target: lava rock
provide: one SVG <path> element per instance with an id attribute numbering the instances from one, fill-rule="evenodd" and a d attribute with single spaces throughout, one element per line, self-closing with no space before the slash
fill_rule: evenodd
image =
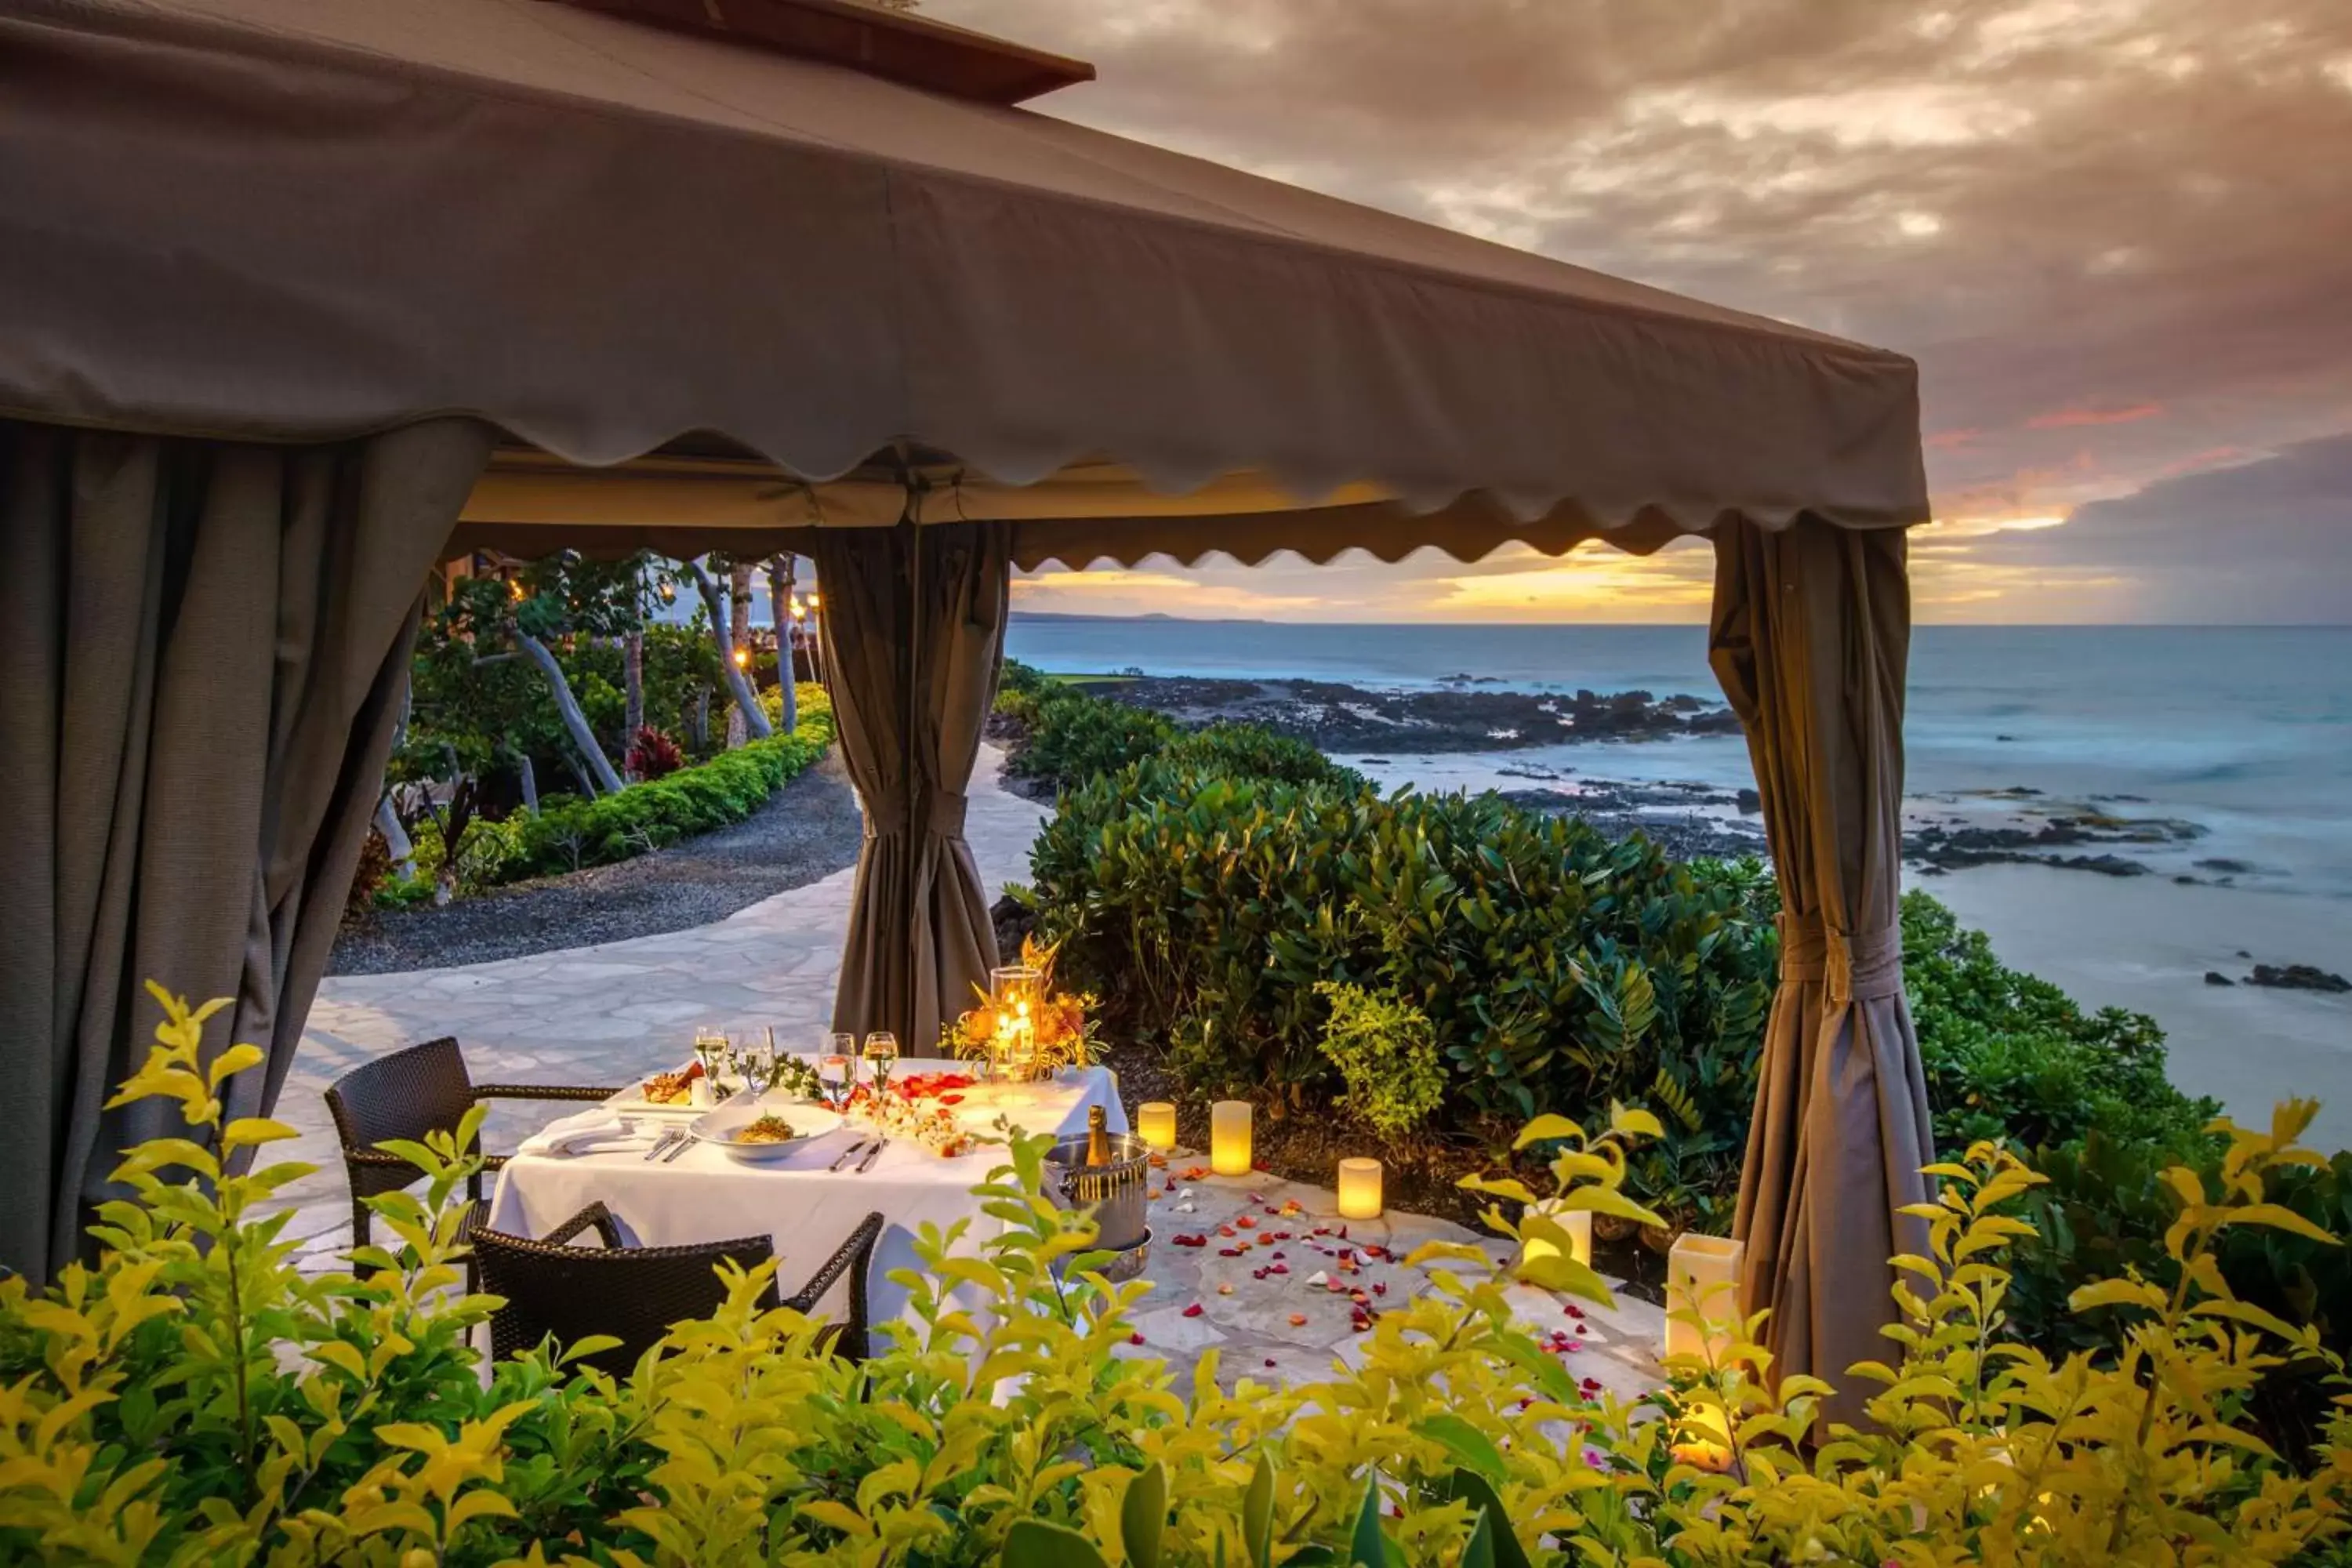
<path id="1" fill-rule="evenodd" d="M 2233 987 L 2236 984 L 2224 973 L 2217 971 L 2206 971 L 2203 977 L 2204 984 L 2210 986 Z"/>
<path id="2" fill-rule="evenodd" d="M 2292 964 L 2278 966 L 2257 963 L 2246 984 L 2265 987 L 2334 993 L 2352 992 L 2352 981 L 2309 964 Z"/>

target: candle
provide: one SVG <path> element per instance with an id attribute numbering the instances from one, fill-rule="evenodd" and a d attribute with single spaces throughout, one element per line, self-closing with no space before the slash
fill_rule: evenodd
<path id="1" fill-rule="evenodd" d="M 1382 1212 L 1382 1173 L 1381 1163 L 1372 1158 L 1347 1158 L 1339 1161 L 1338 1166 L 1338 1205 L 1339 1216 L 1350 1219 L 1377 1219 Z"/>
<path id="2" fill-rule="evenodd" d="M 1592 1261 L 1591 1210 L 1563 1210 L 1552 1200 L 1531 1205 L 1528 1212 L 1530 1216 L 1541 1216 L 1567 1234 L 1570 1255 L 1570 1260 L 1590 1267 Z M 1548 1236 L 1528 1236 L 1523 1239 L 1521 1258 L 1523 1262 L 1558 1256 L 1560 1247 Z"/>
<path id="3" fill-rule="evenodd" d="M 1717 1473 L 1729 1468 L 1734 1457 L 1725 1414 L 1720 1407 L 1692 1405 L 1685 1408 L 1675 1440 L 1670 1446 L 1670 1456 L 1676 1461 Z"/>
<path id="4" fill-rule="evenodd" d="M 1247 1175 L 1252 1169 L 1252 1106 L 1243 1100 L 1219 1100 L 1212 1106 L 1212 1165 L 1215 1174 L 1232 1176 Z"/>
<path id="5" fill-rule="evenodd" d="M 1691 1355 L 1719 1361 L 1727 1352 L 1739 1327 L 1738 1285 L 1745 1245 L 1730 1238 L 1686 1233 L 1675 1240 L 1668 1258 L 1667 1314 L 1664 1350 L 1666 1356 Z M 1703 1326 L 1679 1320 L 1685 1311 L 1696 1311 L 1704 1321 Z"/>
<path id="6" fill-rule="evenodd" d="M 1174 1149 L 1177 1140 L 1177 1116 L 1175 1105 L 1166 1102 L 1147 1102 L 1139 1107 L 1138 1129 L 1140 1138 L 1150 1147 L 1162 1151 Z"/>

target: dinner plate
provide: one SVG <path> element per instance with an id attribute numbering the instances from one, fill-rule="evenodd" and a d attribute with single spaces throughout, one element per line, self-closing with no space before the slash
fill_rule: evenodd
<path id="1" fill-rule="evenodd" d="M 689 1132 L 699 1141 L 711 1143 L 731 1158 L 746 1163 L 760 1163 L 782 1160 L 814 1139 L 841 1128 L 842 1116 L 822 1107 L 796 1104 L 779 1106 L 752 1103 L 730 1103 L 708 1111 L 689 1125 Z M 777 1114 L 790 1123 L 796 1136 L 782 1142 L 743 1142 L 739 1136 L 742 1129 L 763 1115 Z"/>

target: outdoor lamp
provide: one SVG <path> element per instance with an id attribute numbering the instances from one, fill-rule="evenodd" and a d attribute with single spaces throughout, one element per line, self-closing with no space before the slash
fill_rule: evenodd
<path id="1" fill-rule="evenodd" d="M 1177 1114 L 1175 1106 L 1168 1102 L 1148 1102 L 1139 1106 L 1138 1118 L 1139 1135 L 1148 1147 L 1163 1151 L 1174 1149 L 1177 1140 Z"/>
<path id="2" fill-rule="evenodd" d="M 808 595 L 808 606 L 813 612 L 818 608 L 820 602 L 820 597 L 818 592 L 813 591 Z"/>
<path id="3" fill-rule="evenodd" d="M 1570 1260 L 1591 1267 L 1592 1258 L 1591 1210 L 1563 1210 L 1554 1202 L 1546 1201 L 1530 1205 L 1528 1212 L 1530 1216 L 1540 1216 L 1567 1234 L 1569 1244 Z M 1549 1236 L 1531 1236 L 1522 1239 L 1521 1262 L 1559 1255 L 1559 1247 Z"/>
<path id="4" fill-rule="evenodd" d="M 1664 1343 L 1665 1356 L 1694 1355 L 1719 1362 L 1727 1352 L 1738 1326 L 1738 1282 L 1745 1245 L 1735 1239 L 1685 1233 L 1675 1240 L 1668 1257 L 1667 1316 Z M 1700 1322 L 1683 1321 L 1695 1314 Z"/>
<path id="5" fill-rule="evenodd" d="M 1379 1218 L 1382 1212 L 1382 1171 L 1379 1160 L 1365 1157 L 1341 1159 L 1338 1164 L 1338 1210 L 1342 1218 L 1364 1220 Z"/>
<path id="6" fill-rule="evenodd" d="M 794 598 L 790 605 L 790 615 L 793 620 L 798 621 L 805 618 L 807 612 L 805 606 L 798 598 Z"/>
<path id="7" fill-rule="evenodd" d="M 1245 1100 L 1219 1100 L 1212 1106 L 1212 1167 L 1216 1175 L 1246 1176 L 1252 1169 L 1252 1106 Z"/>
<path id="8" fill-rule="evenodd" d="M 658 584 L 657 589 L 660 598 L 666 603 L 675 602 L 676 589 L 674 583 L 665 579 Z"/>

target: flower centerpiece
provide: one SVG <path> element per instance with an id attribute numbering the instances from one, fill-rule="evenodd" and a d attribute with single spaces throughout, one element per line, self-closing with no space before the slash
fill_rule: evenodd
<path id="1" fill-rule="evenodd" d="M 941 1028 L 942 1053 L 985 1063 L 990 1076 L 1006 1083 L 1048 1079 L 1066 1068 L 1092 1064 L 1103 1048 L 1089 1014 L 1096 999 L 1089 994 L 1056 991 L 1052 984 L 1056 945 L 1039 944 L 1033 934 L 1024 938 L 1020 963 L 992 971 L 990 989 L 974 988 L 978 1005 Z"/>

